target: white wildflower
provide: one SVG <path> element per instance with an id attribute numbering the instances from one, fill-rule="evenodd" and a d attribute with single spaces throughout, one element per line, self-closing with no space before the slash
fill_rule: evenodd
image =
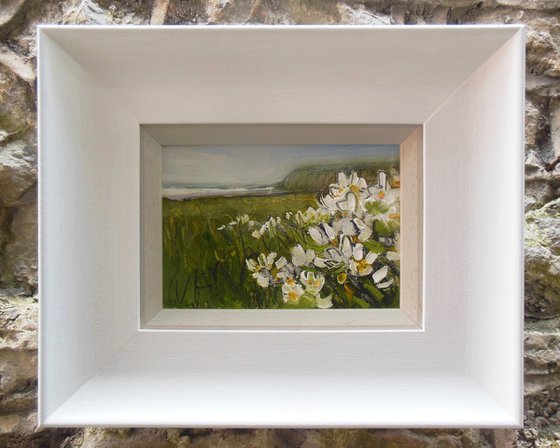
<path id="1" fill-rule="evenodd" d="M 365 223 L 362 219 L 356 217 L 352 219 L 347 217 L 345 217 L 334 222 L 332 226 L 335 231 L 345 236 L 355 237 L 356 241 L 363 242 L 369 239 L 372 234 L 372 230 L 370 226 Z"/>
<path id="2" fill-rule="evenodd" d="M 249 270 L 253 272 L 258 272 L 264 269 L 269 271 L 272 269 L 277 253 L 272 251 L 270 254 L 266 255 L 262 253 L 258 256 L 256 261 L 253 259 L 247 259 L 246 264 Z"/>
<path id="3" fill-rule="evenodd" d="M 308 266 L 312 264 L 316 256 L 315 251 L 311 249 L 305 250 L 304 251 L 303 247 L 299 244 L 292 248 L 291 252 L 292 258 L 292 263 L 296 266 Z"/>
<path id="4" fill-rule="evenodd" d="M 358 197 L 355 193 L 350 192 L 341 200 L 337 202 L 337 208 L 344 213 L 351 214 L 361 214 L 360 205 L 359 206 L 360 201 Z"/>
<path id="5" fill-rule="evenodd" d="M 285 303 L 294 304 L 299 303 L 300 297 L 304 294 L 304 290 L 302 286 L 294 280 L 290 279 L 282 285 L 282 289 L 283 299 Z"/>
<path id="6" fill-rule="evenodd" d="M 258 285 L 264 288 L 266 288 L 270 285 L 271 279 L 270 273 L 267 271 L 260 271 L 252 274 L 253 278 L 255 278 L 256 281 Z"/>
<path id="7" fill-rule="evenodd" d="M 332 295 L 327 295 L 329 296 L 323 297 L 325 298 L 319 297 L 316 298 L 317 308 L 322 309 L 327 309 L 332 307 L 333 306 L 332 299 Z"/>
<path id="8" fill-rule="evenodd" d="M 319 245 L 335 244 L 337 241 L 337 233 L 328 223 L 324 223 L 318 227 L 312 227 L 308 229 L 308 231 L 313 240 Z"/>
<path id="9" fill-rule="evenodd" d="M 372 264 L 376 259 L 378 255 L 372 252 L 366 253 L 365 249 L 364 249 L 362 244 L 356 244 L 352 251 L 352 257 L 349 263 L 350 270 L 353 275 L 361 276 L 365 276 L 370 274 L 373 270 Z"/>
<path id="10" fill-rule="evenodd" d="M 330 195 L 335 198 L 345 196 L 348 191 L 353 191 L 356 195 L 363 191 L 367 188 L 367 184 L 364 178 L 359 177 L 356 172 L 352 171 L 349 177 L 343 172 L 338 172 L 338 183 L 330 185 L 329 190 Z"/>
<path id="11" fill-rule="evenodd" d="M 377 287 L 377 288 L 382 289 L 386 288 L 391 285 L 394 281 L 394 279 L 389 279 L 388 281 L 382 282 L 387 276 L 388 274 L 388 266 L 383 267 L 372 274 L 372 278 Z"/>
<path id="12" fill-rule="evenodd" d="M 287 264 L 288 263 L 286 258 L 282 256 L 275 262 L 275 265 L 277 269 L 283 269 Z"/>
<path id="13" fill-rule="evenodd" d="M 325 278 L 322 274 L 305 271 L 301 273 L 300 278 L 307 292 L 313 295 L 318 295 L 325 283 Z"/>
<path id="14" fill-rule="evenodd" d="M 341 252 L 338 248 L 331 247 L 326 249 L 322 254 L 322 259 L 328 267 L 335 267 L 339 266 L 345 262 L 345 258 Z M 351 256 L 351 250 L 350 253 Z"/>

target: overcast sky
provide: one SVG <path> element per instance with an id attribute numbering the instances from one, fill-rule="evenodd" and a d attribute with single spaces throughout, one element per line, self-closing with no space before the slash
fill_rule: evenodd
<path id="1" fill-rule="evenodd" d="M 266 185 L 280 182 L 285 176 L 298 167 L 317 164 L 368 162 L 390 158 L 397 160 L 399 152 L 399 145 L 296 145 L 282 146 L 264 145 L 266 146 L 200 146 L 164 147 L 162 151 L 162 183 L 167 184 L 185 183 L 189 184 L 244 185 Z"/>

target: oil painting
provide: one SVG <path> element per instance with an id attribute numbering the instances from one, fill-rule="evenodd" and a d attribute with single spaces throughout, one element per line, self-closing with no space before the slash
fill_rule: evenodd
<path id="1" fill-rule="evenodd" d="M 394 145 L 263 145 L 259 146 L 200 146 L 166 147 L 162 148 L 162 194 L 163 308 L 211 309 L 309 309 L 398 308 L 400 284 L 399 265 L 400 193 L 399 147 Z"/>

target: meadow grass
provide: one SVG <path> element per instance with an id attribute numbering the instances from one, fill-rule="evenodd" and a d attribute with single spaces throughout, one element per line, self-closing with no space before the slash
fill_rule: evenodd
<path id="1" fill-rule="evenodd" d="M 310 193 L 285 193 L 273 195 L 201 198 L 180 201 L 163 199 L 163 302 L 165 308 L 225 308 L 232 309 L 283 308 L 283 301 L 278 297 L 274 297 L 257 285 L 248 270 L 245 262 L 246 258 L 256 258 L 260 253 L 275 250 L 280 254 L 289 248 L 289 242 L 279 239 L 276 247 L 265 247 L 265 240 L 253 238 L 242 226 L 230 226 L 228 231 L 221 231 L 217 229 L 235 220 L 237 216 L 247 214 L 251 219 L 262 223 L 272 216 L 282 216 L 288 211 L 304 210 L 316 206 L 315 194 Z"/>

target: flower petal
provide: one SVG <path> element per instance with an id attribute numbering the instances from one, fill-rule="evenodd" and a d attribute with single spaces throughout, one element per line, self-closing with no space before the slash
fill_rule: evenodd
<path id="1" fill-rule="evenodd" d="M 373 280 L 376 284 L 380 282 L 387 276 L 388 272 L 388 266 L 384 266 L 373 274 L 372 277 Z"/>
<path id="2" fill-rule="evenodd" d="M 287 264 L 287 260 L 286 258 L 282 256 L 275 262 L 275 267 L 276 265 L 277 269 L 282 269 Z"/>
<path id="3" fill-rule="evenodd" d="M 330 225 L 325 223 L 323 226 L 325 233 L 329 241 L 330 241 L 336 238 L 337 234 L 334 230 Z"/>
<path id="4" fill-rule="evenodd" d="M 400 257 L 398 253 L 393 251 L 387 251 L 385 255 L 388 260 L 395 261 L 399 260 Z"/>
<path id="5" fill-rule="evenodd" d="M 377 288 L 382 289 L 389 287 L 394 281 L 394 279 L 391 279 L 387 281 L 382 283 L 376 284 Z"/>
<path id="6" fill-rule="evenodd" d="M 342 254 L 344 258 L 349 259 L 352 257 L 353 252 L 349 237 L 345 237 L 343 238 L 342 247 Z"/>
<path id="7" fill-rule="evenodd" d="M 258 275 L 258 274 L 254 274 L 254 276 L 256 275 L 256 280 L 259 285 L 260 286 L 264 288 L 268 287 L 269 285 L 270 280 L 269 280 L 268 276 Z"/>
<path id="8" fill-rule="evenodd" d="M 328 210 L 333 211 L 337 210 L 336 202 L 335 198 L 331 195 L 326 195 L 321 198 L 321 202 Z"/>
<path id="9" fill-rule="evenodd" d="M 305 253 L 305 260 L 306 264 L 308 264 L 312 263 L 315 258 L 315 251 L 311 249 L 308 249 Z"/>
<path id="10" fill-rule="evenodd" d="M 364 249 L 362 244 L 358 243 L 359 244 L 356 244 L 352 251 L 353 257 L 355 260 L 359 261 L 363 259 L 364 255 Z"/>
<path id="11" fill-rule="evenodd" d="M 369 252 L 365 258 L 366 260 L 369 264 L 373 264 L 373 262 L 377 259 L 378 255 L 378 254 L 371 252 Z"/>
<path id="12" fill-rule="evenodd" d="M 274 262 L 275 257 L 276 259 L 277 253 L 275 252 L 271 252 L 266 258 L 266 265 L 267 269 L 271 269 Z"/>
<path id="13" fill-rule="evenodd" d="M 315 227 L 308 228 L 308 232 L 312 238 L 318 245 L 322 245 L 326 244 L 324 235 L 323 234 L 319 229 Z"/>
<path id="14" fill-rule="evenodd" d="M 384 196 L 382 200 L 385 204 L 390 205 L 398 201 L 399 197 L 399 189 L 395 189 L 393 190 L 386 191 Z"/>
<path id="15" fill-rule="evenodd" d="M 355 236 L 358 232 L 357 228 L 353 222 L 349 220 L 344 220 L 342 226 L 342 232 L 346 235 L 351 236 Z"/>
<path id="16" fill-rule="evenodd" d="M 257 263 L 255 260 L 251 259 L 247 259 L 246 262 L 247 267 L 250 271 L 254 272 L 255 271 L 257 267 Z"/>
<path id="17" fill-rule="evenodd" d="M 356 195 L 353 193 L 348 193 L 346 196 L 345 200 L 338 202 L 337 205 L 338 209 L 342 211 L 356 211 L 357 199 Z"/>
<path id="18" fill-rule="evenodd" d="M 316 298 L 317 308 L 322 309 L 327 309 L 332 307 L 333 306 L 332 299 L 332 295 L 328 295 L 328 296 L 323 298 L 319 297 Z"/>
<path id="19" fill-rule="evenodd" d="M 378 182 L 382 189 L 385 190 L 387 189 L 387 174 L 383 171 L 379 171 L 378 174 Z"/>
<path id="20" fill-rule="evenodd" d="M 368 226 L 366 229 L 362 230 L 358 236 L 358 240 L 362 242 L 367 241 L 370 237 L 372 235 L 372 231 Z"/>
<path id="21" fill-rule="evenodd" d="M 316 257 L 313 261 L 313 263 L 316 267 L 323 268 L 327 267 L 326 261 L 327 261 L 326 259 L 318 257 Z"/>
<path id="22" fill-rule="evenodd" d="M 305 252 L 303 248 L 299 243 L 298 245 L 294 246 L 291 251 L 292 259 L 292 263 L 297 266 L 301 266 L 305 264 Z"/>

